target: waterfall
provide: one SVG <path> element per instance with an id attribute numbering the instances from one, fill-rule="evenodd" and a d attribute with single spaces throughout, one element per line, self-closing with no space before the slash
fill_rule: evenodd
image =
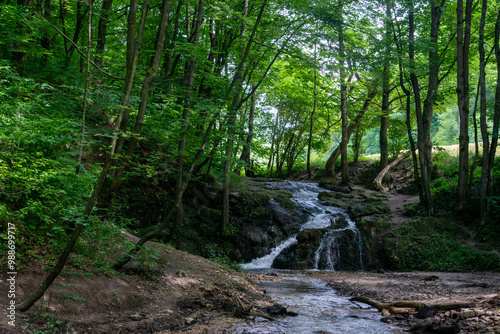
<path id="1" fill-rule="evenodd" d="M 283 190 L 291 192 L 296 211 L 308 215 L 309 219 L 300 227 L 300 231 L 309 230 L 319 230 L 319 233 L 313 233 L 313 238 L 322 233 L 321 239 L 316 240 L 317 244 L 313 257 L 303 269 L 333 270 L 346 267 L 350 270 L 364 270 L 361 234 L 356 225 L 342 209 L 322 205 L 318 199 L 318 193 L 326 190 L 313 183 L 306 183 L 290 181 L 282 182 L 267 182 L 267 188 Z M 299 232 L 282 242 L 263 257 L 254 260 L 241 266 L 246 269 L 258 269 L 271 268 L 278 256 L 287 257 L 294 253 L 297 247 L 307 247 L 312 241 L 306 246 L 302 246 L 296 237 L 302 234 Z M 271 205 L 278 210 L 283 210 L 276 201 L 272 201 Z M 353 256 L 360 261 L 356 260 L 352 260 Z"/>

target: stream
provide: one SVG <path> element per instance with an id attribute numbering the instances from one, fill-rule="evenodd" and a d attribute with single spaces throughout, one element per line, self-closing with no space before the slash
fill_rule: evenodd
<path id="1" fill-rule="evenodd" d="M 299 271 L 272 268 L 274 261 L 283 251 L 297 243 L 296 234 L 285 240 L 267 255 L 243 265 L 243 268 L 255 273 L 277 275 L 281 279 L 274 281 L 257 282 L 257 285 L 278 303 L 284 305 L 290 311 L 297 312 L 298 316 L 283 316 L 272 322 L 262 318 L 257 318 L 253 321 L 236 327 L 232 332 L 237 333 L 273 334 L 316 333 L 341 334 L 348 333 L 404 333 L 402 330 L 380 321 L 381 316 L 378 311 L 365 304 L 351 301 L 346 297 L 340 296 L 322 280 L 314 279 Z M 301 231 L 307 229 L 321 229 L 330 228 L 337 219 L 341 219 L 346 222 L 345 226 L 337 229 L 333 228 L 324 234 L 316 251 L 314 270 L 334 270 L 342 253 L 336 240 L 345 230 L 353 230 L 358 237 L 354 239 L 357 244 L 355 248 L 359 250 L 359 270 L 363 270 L 362 249 L 362 240 L 355 224 L 343 210 L 322 205 L 318 200 L 318 193 L 326 190 L 313 183 L 306 183 L 286 181 L 282 182 L 270 182 L 266 185 L 272 189 L 281 189 L 291 192 L 297 211 L 301 210 L 310 214 L 310 218 L 301 227 Z"/>

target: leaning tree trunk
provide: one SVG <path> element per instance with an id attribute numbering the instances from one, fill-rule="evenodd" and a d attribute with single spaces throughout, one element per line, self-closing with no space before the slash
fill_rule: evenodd
<path id="1" fill-rule="evenodd" d="M 409 150 L 397 158 L 392 162 L 382 169 L 382 170 L 373 181 L 373 186 L 375 190 L 384 190 L 383 185 L 382 187 L 382 182 L 385 176 L 390 170 L 398 165 L 412 154 L 412 150 Z"/>

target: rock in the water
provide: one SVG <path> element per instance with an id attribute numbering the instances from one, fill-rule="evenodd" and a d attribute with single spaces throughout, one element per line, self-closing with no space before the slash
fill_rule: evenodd
<path id="1" fill-rule="evenodd" d="M 280 304 L 276 304 L 272 306 L 271 306 L 266 309 L 267 313 L 271 315 L 282 315 L 287 313 L 287 311 L 286 307 Z"/>

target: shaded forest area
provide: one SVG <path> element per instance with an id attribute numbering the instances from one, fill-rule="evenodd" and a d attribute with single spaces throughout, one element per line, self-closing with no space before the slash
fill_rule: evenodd
<path id="1" fill-rule="evenodd" d="M 0 1 L 0 208 L 2 254 L 7 254 L 8 226 L 15 225 L 17 255 L 25 264 L 33 259 L 52 268 L 43 283 L 18 309 L 27 310 L 41 297 L 68 261 L 75 267 L 90 265 L 111 273 L 121 269 L 153 238 L 231 265 L 240 260 L 232 248 L 238 226 L 233 194 L 245 187 L 245 177 L 287 178 L 303 173 L 310 179 L 337 181 L 350 185 L 349 165 L 373 158 L 372 178 L 404 153 L 412 158 L 413 180 L 405 190 L 419 195 L 420 203 L 414 214 L 425 216 L 451 217 L 474 233 L 469 238 L 498 249 L 500 237 L 500 163 L 497 154 L 500 114 L 500 8 L 496 2 L 484 0 L 377 1 L 227 0 L 146 0 Z M 141 235 L 136 244 L 125 243 L 119 229 L 127 228 Z M 204 218 L 207 229 L 194 230 L 191 220 Z M 456 144 L 456 153 L 439 147 Z M 142 261 L 155 261 L 153 252 Z"/>

